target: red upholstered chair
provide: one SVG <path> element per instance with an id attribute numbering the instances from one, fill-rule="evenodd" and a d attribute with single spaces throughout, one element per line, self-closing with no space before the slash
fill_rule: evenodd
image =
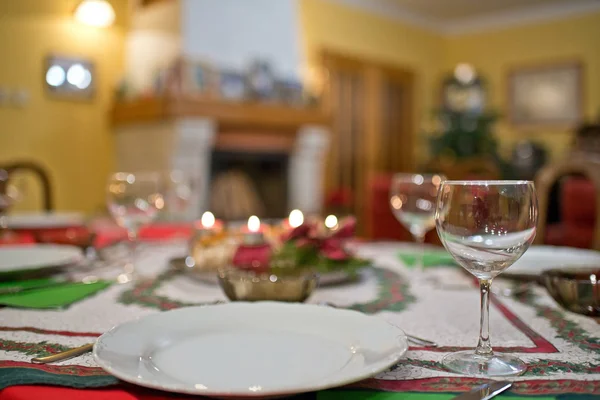
<path id="1" fill-rule="evenodd" d="M 540 170 L 536 178 L 536 184 L 539 202 L 539 211 L 538 230 L 535 241 L 538 245 L 544 243 L 548 244 L 595 249 L 600 251 L 600 220 L 597 215 L 600 210 L 600 162 L 595 159 L 573 156 L 564 161 L 546 166 Z M 561 202 L 560 213 L 560 223 L 547 226 L 547 218 L 550 190 L 557 180 L 565 176 L 560 189 L 560 198 Z M 586 178 L 573 177 L 574 174 L 582 175 Z"/>
<path id="2" fill-rule="evenodd" d="M 596 193 L 593 182 L 588 179 L 580 177 L 568 177 L 562 180 L 560 188 L 560 222 L 547 227 L 545 238 L 545 243 L 552 245 L 585 248 L 591 248 L 593 244 L 594 234 L 594 229 L 597 217 L 596 204 Z"/>
<path id="3" fill-rule="evenodd" d="M 391 184 L 392 174 L 381 174 L 375 176 L 370 180 L 368 188 L 368 198 L 365 217 L 367 238 L 374 240 L 393 240 L 412 241 L 412 236 L 396 219 L 392 213 L 389 202 L 389 193 Z M 431 243 L 440 244 L 437 233 L 434 229 L 426 235 L 426 242 Z"/>

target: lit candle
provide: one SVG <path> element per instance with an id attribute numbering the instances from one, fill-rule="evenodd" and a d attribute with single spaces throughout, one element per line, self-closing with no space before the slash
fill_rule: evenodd
<path id="1" fill-rule="evenodd" d="M 209 211 L 206 211 L 202 216 L 201 218 L 201 222 L 202 228 L 210 230 L 214 227 L 216 221 L 214 215 L 214 214 Z"/>
<path id="2" fill-rule="evenodd" d="M 248 219 L 247 228 L 247 232 L 244 233 L 244 244 L 249 245 L 257 245 L 263 243 L 264 240 L 263 233 L 261 230 L 261 225 L 260 220 L 257 216 L 253 215 Z"/>
<path id="3" fill-rule="evenodd" d="M 327 228 L 331 230 L 335 230 L 338 229 L 339 225 L 338 224 L 338 218 L 334 215 L 328 215 L 325 220 L 324 223 Z"/>
<path id="4" fill-rule="evenodd" d="M 302 212 L 297 209 L 295 209 L 290 212 L 288 220 L 288 223 L 291 228 L 296 228 L 302 225 L 304 221 L 304 217 Z"/>
<path id="5" fill-rule="evenodd" d="M 197 231 L 202 234 L 209 234 L 220 233 L 223 229 L 223 221 L 216 219 L 213 213 L 209 211 L 203 212 L 203 214 L 198 224 L 198 221 L 194 224 Z"/>

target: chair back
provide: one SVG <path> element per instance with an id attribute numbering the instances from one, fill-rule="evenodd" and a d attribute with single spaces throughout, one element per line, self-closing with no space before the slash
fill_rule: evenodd
<path id="1" fill-rule="evenodd" d="M 25 172 L 27 173 L 31 173 L 36 176 L 42 186 L 43 200 L 43 209 L 48 212 L 54 210 L 53 193 L 49 175 L 45 169 L 37 163 L 29 161 L 19 161 L 0 165 L 0 176 L 3 170 L 7 175 L 7 179 L 3 180 L 0 177 L 0 193 L 4 194 L 6 191 L 8 183 L 15 173 Z"/>

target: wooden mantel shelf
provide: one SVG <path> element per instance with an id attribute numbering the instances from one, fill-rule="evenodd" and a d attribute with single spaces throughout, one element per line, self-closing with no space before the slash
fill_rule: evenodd
<path id="1" fill-rule="evenodd" d="M 221 125 L 233 127 L 278 129 L 285 128 L 297 128 L 306 124 L 323 125 L 330 125 L 330 117 L 318 108 L 299 108 L 276 104 L 240 102 L 241 103 L 204 99 L 170 98 L 140 99 L 129 102 L 116 103 L 112 111 L 112 117 L 113 125 L 117 126 L 126 124 L 166 120 L 189 117 L 203 117 L 215 119 Z"/>

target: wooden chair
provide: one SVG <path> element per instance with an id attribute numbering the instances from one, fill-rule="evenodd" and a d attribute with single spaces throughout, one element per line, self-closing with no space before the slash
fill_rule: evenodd
<path id="1" fill-rule="evenodd" d="M 535 244 L 543 244 L 546 236 L 547 220 L 550 190 L 557 180 L 566 175 L 583 175 L 593 183 L 596 195 L 596 218 L 592 243 L 592 249 L 600 250 L 600 218 L 598 215 L 600 212 L 600 160 L 592 157 L 586 157 L 580 154 L 573 156 L 561 162 L 545 166 L 536 174 L 535 182 L 538 196 L 539 212 L 537 230 Z"/>
<path id="2" fill-rule="evenodd" d="M 0 165 L 0 171 L 3 170 L 8 174 L 8 181 L 13 177 L 15 173 L 25 172 L 34 174 L 38 179 L 42 187 L 43 197 L 43 209 L 48 212 L 54 210 L 53 193 L 49 175 L 45 169 L 37 163 L 28 161 L 19 161 L 16 162 Z M 5 192 L 7 184 L 2 184 L 0 187 L 0 191 Z"/>

